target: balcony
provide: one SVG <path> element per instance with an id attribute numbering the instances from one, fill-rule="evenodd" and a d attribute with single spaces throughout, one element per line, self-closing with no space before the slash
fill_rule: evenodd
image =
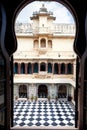
<path id="1" fill-rule="evenodd" d="M 49 27 L 40 27 L 36 26 L 38 27 L 32 27 L 34 26 L 27 23 L 16 23 L 15 28 L 15 29 L 16 34 L 27 34 L 25 35 L 29 34 L 27 35 L 31 34 L 29 35 L 34 34 L 47 34 L 62 35 L 67 35 L 65 34 L 70 35 L 74 36 L 76 31 L 75 26 L 74 24 L 54 24 L 53 26 Z"/>
<path id="2" fill-rule="evenodd" d="M 45 57 L 43 58 L 47 58 L 51 59 L 49 58 L 54 59 L 62 59 L 60 60 L 65 59 L 76 59 L 76 56 L 74 52 L 68 51 L 52 51 L 47 49 L 49 48 L 44 48 L 40 49 L 42 48 L 36 48 L 38 49 L 34 49 L 31 51 L 16 51 L 16 53 L 14 53 L 14 59 L 30 59 L 34 58 L 38 59 L 38 56 L 40 58 L 41 56 L 41 59 L 43 55 Z"/>

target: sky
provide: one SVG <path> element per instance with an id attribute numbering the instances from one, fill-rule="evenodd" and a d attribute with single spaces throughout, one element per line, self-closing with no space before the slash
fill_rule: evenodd
<path id="1" fill-rule="evenodd" d="M 69 10 L 65 7 L 63 7 L 65 6 L 57 2 L 44 2 L 36 1 L 34 2 L 33 2 L 24 7 L 18 15 L 16 19 L 16 22 L 23 23 L 31 23 L 32 21 L 31 22 L 30 18 L 32 15 L 34 11 L 39 11 L 39 10 L 42 6 L 42 4 L 44 4 L 48 11 L 54 12 L 53 13 L 54 17 L 56 17 L 56 21 L 54 22 L 59 23 L 75 23 L 75 22 L 72 15 Z"/>

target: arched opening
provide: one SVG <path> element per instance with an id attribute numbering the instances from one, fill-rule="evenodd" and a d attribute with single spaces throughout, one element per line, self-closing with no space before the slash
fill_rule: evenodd
<path id="1" fill-rule="evenodd" d="M 46 64 L 45 63 L 41 63 L 40 66 L 40 71 L 46 71 Z"/>
<path id="2" fill-rule="evenodd" d="M 84 25 L 85 21 L 85 16 L 87 15 L 85 15 L 87 11 L 87 8 L 85 2 L 81 0 L 80 2 L 79 0 L 79 5 L 77 1 L 63 0 L 65 1 L 61 0 L 62 2 L 66 4 L 66 7 L 70 9 L 72 13 L 76 16 L 74 12 L 74 9 L 77 15 L 77 18 L 75 17 L 78 21 L 79 19 L 79 26 L 77 26 L 77 30 L 79 30 L 79 33 L 76 34 L 79 36 L 75 38 L 77 39 L 76 42 L 75 47 L 74 47 L 78 55 L 81 56 L 81 60 L 83 60 L 82 54 L 84 53 L 86 43 L 85 38 L 85 37 L 87 33 L 85 33 L 85 27 Z M 12 12 L 11 13 L 8 11 L 6 10 L 9 10 L 9 6 L 6 6 L 10 1 L 9 0 L 7 1 L 2 1 L 2 4 L 5 5 L 5 6 L 3 6 L 7 12 L 6 13 L 7 19 L 5 19 L 5 16 L 3 21 L 1 9 L 0 12 L 0 17 L 1 19 L 0 24 L 1 22 L 0 28 L 1 26 L 0 30 L 1 34 L 3 33 L 2 28 L 4 24 L 5 26 L 6 25 L 6 35 L 3 40 L 7 41 L 6 42 L 6 48 L 4 48 L 8 50 L 8 52 L 10 51 L 9 48 L 13 47 L 11 50 L 11 52 L 13 52 L 14 51 L 16 47 L 14 48 L 13 44 L 8 41 L 13 41 L 13 38 L 12 38 L 14 31 L 11 36 L 11 31 L 13 31 L 13 27 L 14 26 L 9 26 L 14 24 L 14 16 L 15 12 L 19 10 L 20 9 L 21 9 L 30 2 L 34 0 L 25 0 L 18 2 L 20 1 L 15 1 L 15 4 L 14 4 L 14 2 L 11 2 L 10 10 L 12 7 Z M 5 96 L 6 94 L 7 93 L 7 99 L 6 100 L 8 105 L 6 105 L 6 102 L 5 105 L 3 108 L 3 112 L 6 113 L 5 116 L 6 114 L 5 119 L 7 115 L 7 117 L 8 118 L 2 123 L 0 121 L 0 129 L 3 123 L 4 127 L 5 125 L 6 127 L 4 128 L 8 128 L 10 125 L 9 121 L 11 120 L 8 120 L 11 116 L 9 116 L 9 111 L 11 111 L 7 109 L 9 108 L 8 106 L 11 106 L 9 97 L 10 93 L 9 95 L 10 86 L 9 88 L 10 81 L 7 77 L 6 82 L 8 79 L 7 85 L 6 83 L 8 91 L 7 90 L 5 91 L 6 93 L 3 93 Z M 87 128 L 87 123 L 83 125 L 83 122 L 86 122 L 87 120 L 84 120 L 82 118 L 84 117 L 87 117 L 85 113 L 83 117 L 83 113 L 82 114 L 83 109 L 83 105 L 82 103 L 81 105 L 81 103 L 83 100 L 81 100 L 80 104 L 80 106 L 82 105 L 82 110 L 81 112 L 81 109 L 79 112 L 82 117 L 81 119 L 82 119 L 82 122 L 80 120 L 80 128 L 78 129 L 82 130 L 84 125 L 84 129 Z M 84 94 L 85 95 L 83 91 L 81 91 L 80 96 L 82 96 L 82 98 L 80 98 L 83 99 Z M 84 86 L 85 86 L 84 83 L 80 85 L 83 87 L 79 88 L 79 89 L 83 90 Z M 3 53 L 6 52 L 6 51 L 1 48 L 1 50 Z M 85 71 L 84 67 L 81 66 L 82 71 Z M 83 6 L 84 9 L 80 11 L 80 10 Z M 81 74 L 81 81 L 83 81 L 82 76 Z M 6 73 L 10 78 L 10 74 Z M 5 20 L 8 24 L 7 25 L 5 23 Z M 2 37 L 0 38 L 2 38 L 4 34 L 0 36 Z M 8 63 L 10 59 L 9 59 L 7 63 L 8 65 Z M 60 2 L 60 0 L 55 0 L 58 1 Z M 13 6 L 13 4 L 15 5 L 14 7 L 14 9 Z M 2 56 L 1 59 L 4 59 Z M 5 62 L 5 65 L 3 66 L 8 67 L 6 66 L 5 66 L 6 64 Z M 13 20 L 13 24 L 11 24 L 12 22 Z M 1 110 L 2 110 L 1 106 L 0 109 Z M 11 46 L 11 47 L 9 46 L 10 44 Z M 84 75 L 85 72 L 83 72 Z M 1 83 L 2 81 L 2 80 L 0 81 Z M 5 87 L 4 87 L 5 89 L 7 88 Z M 3 43 L 2 41 L 1 44 Z M 83 63 L 84 65 L 84 60 Z M 3 82 L 4 84 L 4 79 Z M 83 29 L 83 25 L 84 27 Z M 8 49 L 7 47 L 8 45 Z M 81 62 L 82 64 L 82 61 Z M 78 73 L 77 74 L 78 76 Z M 6 112 L 5 111 L 6 109 Z M 6 121 L 7 120 L 7 123 Z M 12 50 L 13 49 L 13 51 Z"/>
<path id="3" fill-rule="evenodd" d="M 34 40 L 34 48 L 38 48 L 39 47 L 39 43 L 38 40 Z"/>
<path id="4" fill-rule="evenodd" d="M 32 74 L 32 65 L 33 64 L 29 63 L 28 64 L 27 70 L 28 74 Z"/>
<path id="5" fill-rule="evenodd" d="M 73 72 L 73 65 L 70 63 L 68 63 L 67 66 L 67 74 L 72 74 Z"/>
<path id="6" fill-rule="evenodd" d="M 25 85 L 20 85 L 19 88 L 19 98 L 27 98 L 27 86 Z"/>
<path id="7" fill-rule="evenodd" d="M 17 74 L 18 72 L 18 63 L 14 63 L 14 73 Z"/>
<path id="8" fill-rule="evenodd" d="M 36 22 L 35 20 L 39 17 L 37 16 L 38 12 L 34 12 L 32 17 L 31 18 L 35 23 L 32 24 L 34 28 L 31 30 L 33 30 L 31 34 L 30 38 L 32 37 L 32 39 L 36 37 L 38 39 L 39 49 L 35 50 L 35 48 L 33 51 L 32 44 L 30 43 L 33 43 L 32 40 L 30 39 L 31 42 L 29 43 L 30 45 L 30 53 L 29 50 L 28 45 L 25 47 L 23 47 L 27 50 L 25 55 L 23 56 L 27 58 L 24 60 L 30 60 L 31 62 L 33 61 L 37 63 L 33 64 L 33 69 L 32 67 L 33 72 L 43 71 L 47 71 L 47 67 L 48 69 L 48 73 L 54 72 L 51 75 L 51 76 L 46 75 L 46 73 L 41 72 L 32 76 L 31 79 L 27 79 L 28 82 L 29 80 L 29 91 L 36 92 L 32 95 L 36 97 L 37 96 L 40 98 L 47 98 L 48 96 L 48 87 L 45 85 L 44 84 L 45 82 L 49 84 L 49 95 L 53 95 L 54 100 L 56 97 L 56 83 L 57 85 L 60 81 L 62 83 L 61 77 L 58 76 L 59 72 L 61 72 L 61 74 L 67 74 L 65 73 L 66 69 L 66 65 L 65 60 L 69 60 L 70 59 L 65 57 L 68 57 L 65 55 L 67 55 L 65 50 L 67 45 L 63 45 L 64 42 L 65 44 L 70 43 L 65 41 L 65 37 L 66 36 L 63 37 L 64 39 L 63 43 L 62 40 L 61 36 L 58 37 L 57 35 L 60 35 L 62 32 L 64 35 L 67 34 L 67 37 L 70 33 L 69 31 L 71 30 L 71 33 L 72 35 L 74 27 L 70 25 L 70 27 L 68 26 L 63 26 L 63 27 L 59 24 L 60 25 L 55 25 L 54 28 L 50 28 L 53 27 L 53 23 L 50 22 L 54 22 L 55 18 L 51 12 L 49 12 L 50 17 L 48 17 L 48 20 L 52 19 L 50 20 L 52 21 L 45 24 L 46 21 L 47 23 L 47 20 L 44 22 L 45 18 L 38 24 L 37 20 Z M 58 95 L 62 98 L 66 97 L 66 86 L 61 85 L 61 87 L 59 90 L 59 91 Z M 46 47 L 51 48 L 52 46 L 52 49 L 50 49 L 46 50 L 46 53 L 43 53 L 43 50 L 40 48 L 44 48 Z M 46 12 L 46 9 L 41 7 L 40 11 L 41 10 L 42 11 L 41 13 L 44 11 Z M 38 93 L 36 93 L 37 91 L 37 87 L 39 83 L 43 83 L 38 87 Z M 61 38 L 60 40 L 56 41 L 57 38 Z M 48 63 L 50 62 L 51 60 L 52 66 Z M 50 38 L 52 39 L 52 41 L 47 40 Z M 41 34 L 41 31 L 43 29 L 44 29 L 42 32 Z M 59 43 L 59 48 L 57 48 L 58 46 Z M 60 54 L 59 58 L 58 55 L 58 54 Z M 66 31 L 67 29 L 68 27 L 68 31 Z M 51 50 L 53 51 L 55 52 L 51 52 Z M 41 23 L 44 23 L 44 27 L 43 24 Z M 35 47 L 35 44 L 34 45 L 33 47 Z M 72 51 L 72 50 L 73 49 L 69 50 Z M 33 37 L 32 35 L 33 32 Z M 55 76 L 53 75 L 56 74 Z M 43 15 L 39 15 L 41 16 Z M 39 20 L 41 20 L 40 18 Z M 73 39 L 72 41 L 74 41 Z M 48 43 L 46 42 L 48 41 Z M 21 46 L 20 44 L 19 46 Z M 28 55 L 29 53 L 29 57 Z M 70 53 L 69 55 L 71 55 Z M 56 30 L 53 30 L 54 29 Z M 52 34 L 53 33 L 55 34 Z M 34 42 L 35 43 L 35 40 Z M 27 45 L 27 42 L 26 43 Z M 48 67 L 47 65 L 48 64 Z M 47 78 L 49 79 L 46 79 Z"/>
<path id="9" fill-rule="evenodd" d="M 63 62 L 61 65 L 61 74 L 65 74 L 65 64 Z"/>
<path id="10" fill-rule="evenodd" d="M 43 85 L 39 85 L 38 90 L 38 98 L 47 98 L 48 96 L 48 90 L 47 86 L 42 84 Z"/>
<path id="11" fill-rule="evenodd" d="M 46 40 L 45 39 L 41 39 L 40 43 L 41 47 L 41 48 L 45 48 L 46 46 Z"/>
<path id="12" fill-rule="evenodd" d="M 63 85 L 63 84 L 59 86 L 58 91 L 58 98 L 66 98 L 67 96 L 67 89 L 66 85 Z"/>
<path id="13" fill-rule="evenodd" d="M 23 63 L 21 63 L 21 74 L 24 74 L 25 72 L 25 64 Z"/>
<path id="14" fill-rule="evenodd" d="M 52 40 L 48 40 L 48 48 L 52 48 Z"/>
<path id="15" fill-rule="evenodd" d="M 38 63 L 34 63 L 34 73 L 38 73 Z"/>
<path id="16" fill-rule="evenodd" d="M 56 62 L 54 65 L 54 74 L 58 74 L 58 64 Z"/>
<path id="17" fill-rule="evenodd" d="M 48 63 L 48 73 L 52 73 L 52 64 L 50 63 Z"/>

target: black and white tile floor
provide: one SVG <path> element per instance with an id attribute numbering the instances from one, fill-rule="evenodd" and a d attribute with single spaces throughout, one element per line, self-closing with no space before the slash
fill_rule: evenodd
<path id="1" fill-rule="evenodd" d="M 75 113 L 74 108 L 72 103 L 67 101 L 50 102 L 44 101 L 33 102 L 27 101 L 18 101 L 14 103 L 14 121 L 13 119 L 14 126 L 74 126 L 75 124 Z"/>

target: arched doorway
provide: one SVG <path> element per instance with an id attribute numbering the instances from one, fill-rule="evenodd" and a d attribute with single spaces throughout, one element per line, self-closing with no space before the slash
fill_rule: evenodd
<path id="1" fill-rule="evenodd" d="M 66 98 L 67 96 L 67 89 L 66 85 L 60 85 L 58 91 L 58 98 Z"/>
<path id="2" fill-rule="evenodd" d="M 27 86 L 25 85 L 20 85 L 19 88 L 19 98 L 27 98 Z"/>
<path id="3" fill-rule="evenodd" d="M 38 88 L 38 98 L 47 98 L 48 94 L 48 91 L 47 86 L 42 84 L 42 86 L 41 84 Z"/>

